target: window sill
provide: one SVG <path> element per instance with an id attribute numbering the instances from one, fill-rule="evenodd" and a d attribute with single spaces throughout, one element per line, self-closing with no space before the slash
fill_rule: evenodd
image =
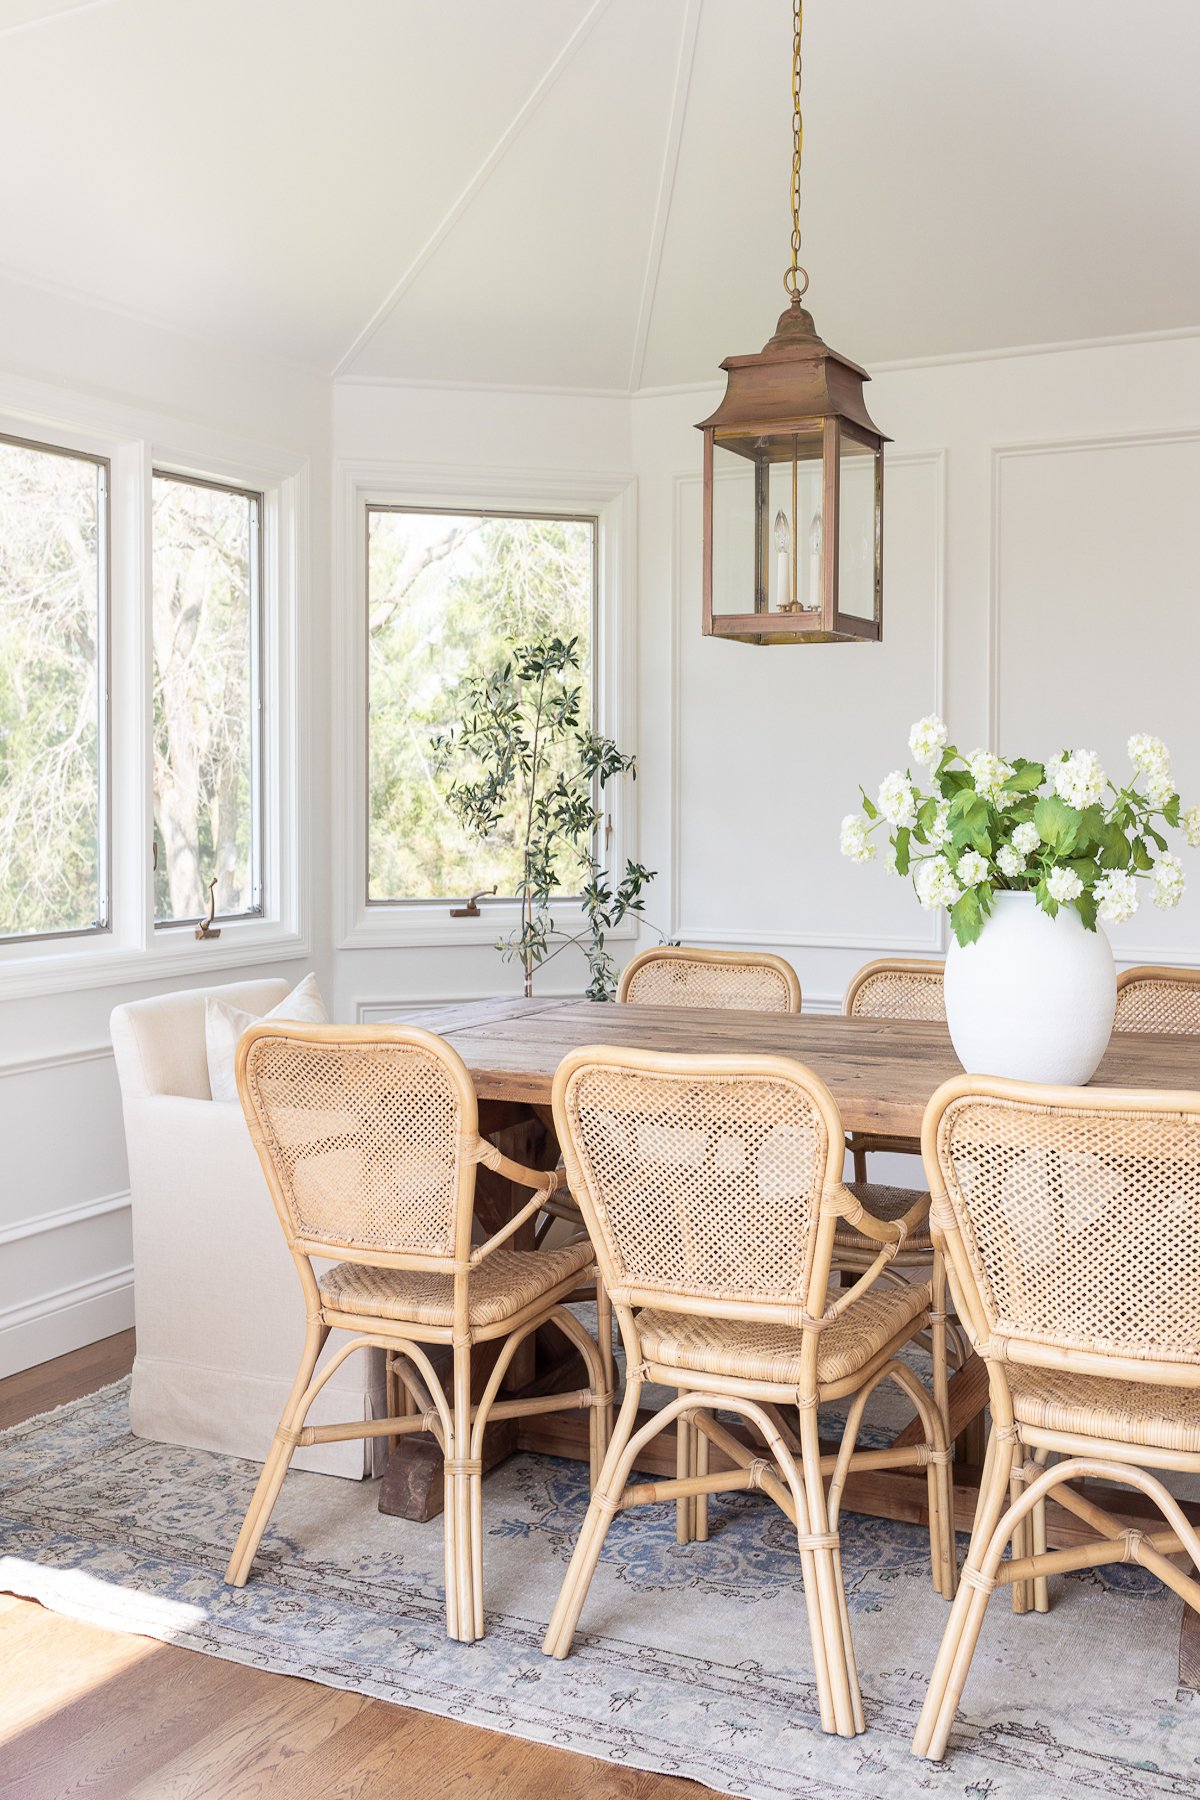
<path id="1" fill-rule="evenodd" d="M 379 903 L 362 907 L 351 925 L 339 935 L 338 947 L 347 950 L 407 947 L 491 946 L 517 929 L 520 915 L 516 904 L 482 906 L 479 918 L 450 918 L 450 907 L 465 904 L 460 898 L 440 902 L 413 901 L 390 904 Z M 550 908 L 555 925 L 570 936 L 579 935 L 586 927 L 580 907 L 565 901 Z M 637 915 L 632 915 L 606 934 L 606 941 L 621 941 L 637 937 Z"/>
<path id="2" fill-rule="evenodd" d="M 308 935 L 276 924 L 257 921 L 223 925 L 219 940 L 196 940 L 193 929 L 180 928 L 158 933 L 150 947 L 138 948 L 117 942 L 92 940 L 50 953 L 32 954 L 11 946 L 0 960 L 0 1001 L 87 989 L 159 982 L 163 977 L 190 976 L 283 961 L 302 961 L 312 956 Z"/>

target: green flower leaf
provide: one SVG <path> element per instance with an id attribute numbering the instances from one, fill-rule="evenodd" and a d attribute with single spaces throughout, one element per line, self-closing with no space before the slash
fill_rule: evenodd
<path id="1" fill-rule="evenodd" d="M 1097 926 L 1097 903 L 1093 895 L 1088 889 L 1077 897 L 1074 903 L 1085 929 L 1095 932 Z"/>
<path id="2" fill-rule="evenodd" d="M 908 874 L 910 865 L 910 830 L 906 828 L 900 828 L 897 832 L 893 841 L 895 850 L 896 862 L 896 870 L 899 875 L 904 876 Z"/>
<path id="3" fill-rule="evenodd" d="M 958 943 L 963 947 L 979 939 L 983 924 L 983 918 L 976 889 L 967 889 L 950 910 L 950 919 Z"/>
<path id="4" fill-rule="evenodd" d="M 860 786 L 860 791 L 863 809 L 869 819 L 874 820 L 879 817 L 878 809 L 868 796 L 864 788 Z"/>
<path id="5" fill-rule="evenodd" d="M 1171 795 L 1162 808 L 1162 815 L 1169 827 L 1178 828 L 1180 819 L 1180 796 L 1176 793 Z"/>
<path id="6" fill-rule="evenodd" d="M 1043 796 L 1037 803 L 1034 810 L 1034 822 L 1043 841 L 1061 857 L 1069 856 L 1075 848 L 1083 832 L 1083 819 L 1081 813 L 1058 796 Z"/>
<path id="7" fill-rule="evenodd" d="M 1041 880 L 1035 890 L 1036 901 L 1039 907 L 1051 918 L 1055 917 L 1059 909 L 1059 904 L 1050 893 L 1045 880 Z"/>
<path id="8" fill-rule="evenodd" d="M 1045 780 L 1045 770 L 1043 764 L 1018 758 L 1014 766 L 1014 773 L 1003 784 L 1003 791 L 1014 793 L 1029 793 L 1038 788 Z"/>

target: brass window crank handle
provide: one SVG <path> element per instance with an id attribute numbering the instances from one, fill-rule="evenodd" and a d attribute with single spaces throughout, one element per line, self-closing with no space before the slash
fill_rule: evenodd
<path id="1" fill-rule="evenodd" d="M 478 904 L 479 899 L 497 894 L 497 886 L 489 890 L 481 890 L 470 898 L 464 907 L 456 908 L 449 908 L 451 918 L 477 918 L 481 916 L 481 910 Z"/>

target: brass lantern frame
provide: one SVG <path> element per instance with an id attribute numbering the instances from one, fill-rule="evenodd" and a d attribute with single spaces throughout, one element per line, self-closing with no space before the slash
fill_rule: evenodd
<path id="1" fill-rule="evenodd" d="M 830 349 L 818 338 L 810 316 L 797 295 L 761 353 L 727 358 L 721 366 L 728 376 L 726 393 L 718 409 L 698 426 L 704 436 L 703 497 L 703 632 L 709 635 L 761 644 L 876 642 L 882 637 L 883 445 L 889 440 L 869 418 L 862 389 L 869 376 L 860 366 Z M 820 606 L 774 610 L 769 606 L 767 576 L 771 523 L 767 489 L 769 464 L 791 459 L 799 439 L 814 440 L 821 440 L 822 549 Z M 714 591 L 714 450 L 717 446 L 743 456 L 755 466 L 755 606 L 752 612 L 723 610 Z M 873 455 L 874 472 L 872 616 L 844 611 L 839 602 L 842 453 L 846 440 Z M 799 534 L 793 501 L 792 531 Z"/>

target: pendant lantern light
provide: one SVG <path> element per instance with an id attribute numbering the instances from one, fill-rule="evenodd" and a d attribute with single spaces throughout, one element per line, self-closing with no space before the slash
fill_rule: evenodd
<path id="1" fill-rule="evenodd" d="M 783 281 L 791 302 L 761 353 L 726 357 L 727 388 L 719 408 L 698 427 L 704 434 L 703 630 L 705 634 L 763 644 L 879 641 L 882 635 L 882 519 L 884 438 L 868 415 L 863 394 L 867 371 L 824 344 L 803 301 L 810 278 L 800 265 L 801 67 L 802 0 L 793 0 L 793 130 L 791 262 Z"/>

